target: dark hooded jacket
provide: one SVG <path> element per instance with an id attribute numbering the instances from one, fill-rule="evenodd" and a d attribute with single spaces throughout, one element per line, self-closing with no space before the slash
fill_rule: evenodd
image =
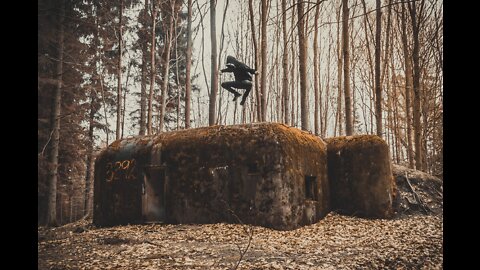
<path id="1" fill-rule="evenodd" d="M 227 68 L 220 70 L 223 72 L 232 72 L 234 73 L 235 81 L 242 81 L 246 80 L 251 81 L 252 79 L 252 75 L 250 74 L 255 74 L 256 70 L 249 67 L 245 64 L 239 61 L 232 56 L 227 56 Z"/>

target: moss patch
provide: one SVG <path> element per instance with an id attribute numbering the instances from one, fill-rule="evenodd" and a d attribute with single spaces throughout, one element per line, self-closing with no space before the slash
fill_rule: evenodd
<path id="1" fill-rule="evenodd" d="M 293 229 L 303 225 L 315 223 L 329 212 L 329 190 L 326 165 L 326 145 L 321 139 L 309 133 L 282 124 L 272 123 L 256 123 L 243 125 L 223 126 L 214 126 L 163 133 L 153 136 L 137 137 L 116 141 L 100 155 L 97 166 L 101 170 L 109 162 L 132 157 L 138 158 L 142 162 L 136 162 L 139 167 L 138 178 L 144 178 L 143 173 L 151 168 L 161 168 L 165 183 L 165 221 L 169 223 L 214 223 L 219 222 L 246 223 L 279 229 Z M 114 219 L 111 213 L 125 202 L 126 194 L 110 184 L 103 183 L 106 173 L 99 172 L 95 182 L 103 181 L 98 187 L 101 191 L 96 190 L 99 204 L 114 205 L 104 208 L 102 215 L 110 215 L 107 219 Z M 305 177 L 313 177 L 317 183 L 311 186 L 315 189 L 315 201 L 306 202 Z"/>

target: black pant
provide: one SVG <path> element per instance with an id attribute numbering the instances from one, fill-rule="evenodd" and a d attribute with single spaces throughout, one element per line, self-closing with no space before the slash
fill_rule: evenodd
<path id="1" fill-rule="evenodd" d="M 248 80 L 245 80 L 241 81 L 231 81 L 223 82 L 221 85 L 222 87 L 232 93 L 236 96 L 242 95 L 232 88 L 240 89 L 244 89 L 246 90 L 243 95 L 242 100 L 240 103 L 242 106 L 245 102 L 246 98 L 247 98 L 252 87 L 252 82 Z"/>

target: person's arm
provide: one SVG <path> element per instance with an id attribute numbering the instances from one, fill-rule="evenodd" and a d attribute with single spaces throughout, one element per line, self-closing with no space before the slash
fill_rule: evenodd
<path id="1" fill-rule="evenodd" d="M 248 72 L 252 74 L 256 74 L 256 69 L 248 68 L 247 71 Z"/>
<path id="2" fill-rule="evenodd" d="M 239 67 L 243 70 L 247 72 L 252 74 L 256 74 L 256 69 L 251 68 L 245 64 L 241 63 L 243 64 Z"/>
<path id="3" fill-rule="evenodd" d="M 236 67 L 232 64 L 227 64 L 227 67 L 223 69 L 219 70 L 223 73 L 224 72 L 233 72 L 235 68 Z"/>
<path id="4" fill-rule="evenodd" d="M 238 67 L 239 70 L 253 74 L 255 74 L 256 73 L 256 69 L 253 69 L 249 67 L 244 64 Z"/>

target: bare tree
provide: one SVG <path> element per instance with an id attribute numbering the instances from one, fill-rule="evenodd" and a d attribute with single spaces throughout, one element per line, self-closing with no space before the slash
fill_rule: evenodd
<path id="1" fill-rule="evenodd" d="M 299 60 L 300 82 L 300 86 L 301 100 L 300 98 L 301 106 L 301 128 L 304 130 L 309 130 L 309 114 L 307 80 L 307 72 L 306 68 L 307 62 L 307 39 L 305 31 L 304 16 L 304 10 L 303 1 L 301 0 L 297 2 L 298 16 L 298 22 L 299 48 Z"/>
<path id="2" fill-rule="evenodd" d="M 340 25 L 343 21 L 340 19 L 341 11 L 339 7 L 337 17 L 338 22 L 337 27 L 337 85 L 338 89 L 337 100 L 337 107 L 336 114 L 334 131 L 334 135 L 338 134 L 337 133 L 337 125 L 339 130 L 338 135 L 343 135 L 343 119 L 342 100 L 343 94 L 342 87 L 342 83 L 343 67 L 342 69 L 343 61 L 343 51 L 342 53 L 343 41 L 342 43 L 343 36 L 340 35 Z"/>
<path id="3" fill-rule="evenodd" d="M 177 92 L 177 102 L 176 107 L 177 105 L 176 111 L 177 115 L 176 120 L 176 129 L 180 131 L 180 125 L 181 119 L 180 115 L 181 111 L 181 105 L 182 87 L 180 82 L 179 63 L 180 60 L 178 52 L 178 38 L 180 34 L 177 34 L 176 27 L 174 29 L 175 55 L 175 73 Z"/>
<path id="4" fill-rule="evenodd" d="M 150 64 L 151 62 L 150 86 L 148 104 L 147 128 L 147 134 L 150 135 L 152 134 L 153 106 L 152 101 L 153 103 L 153 96 L 155 81 L 155 47 L 156 49 L 155 40 L 155 33 L 157 12 L 156 3 L 157 0 L 153 0 L 152 3 L 152 20 L 151 43 L 151 59 Z"/>
<path id="5" fill-rule="evenodd" d="M 142 54 L 141 78 L 140 112 L 139 127 L 139 135 L 145 135 L 146 131 L 146 120 L 147 98 L 146 93 L 147 71 L 147 43 L 143 41 L 141 46 Z M 148 17 L 148 13 L 149 1 L 145 0 L 144 8 L 143 13 L 143 28 L 139 31 L 146 32 L 146 24 Z M 145 33 L 145 38 L 147 36 Z"/>
<path id="6" fill-rule="evenodd" d="M 211 90 L 209 104 L 209 125 L 211 126 L 216 124 L 216 116 L 215 112 L 216 104 L 216 98 L 218 91 L 218 77 L 217 54 L 216 29 L 216 0 L 210 0 L 210 25 L 211 47 Z"/>
<path id="7" fill-rule="evenodd" d="M 329 104 L 330 104 L 329 100 L 330 96 L 330 77 L 331 73 L 330 71 L 331 65 L 332 43 L 334 42 L 331 42 L 332 36 L 332 29 L 330 24 L 329 29 L 329 36 L 327 60 L 326 83 L 324 107 L 323 124 L 321 134 L 322 137 L 326 137 L 327 133 L 328 119 Z"/>
<path id="8" fill-rule="evenodd" d="M 121 138 L 125 137 L 124 136 L 125 117 L 126 107 L 126 103 L 128 91 L 128 81 L 130 77 L 130 73 L 133 63 L 131 60 L 130 62 L 127 69 L 127 75 L 125 81 L 125 88 L 123 92 L 122 111 L 122 113 L 121 118 L 122 116 L 121 125 Z"/>
<path id="9" fill-rule="evenodd" d="M 168 84 L 170 63 L 171 47 L 174 34 L 174 19 L 176 12 L 176 0 L 168 0 L 169 4 L 168 8 L 164 6 L 163 9 L 167 11 L 166 13 L 168 17 L 168 22 L 165 28 L 165 40 L 164 57 L 163 70 L 162 75 L 163 79 L 161 87 L 161 93 L 159 123 L 159 132 L 163 132 L 164 126 L 165 124 L 166 100 Z"/>
<path id="10" fill-rule="evenodd" d="M 345 100 L 345 109 L 346 131 L 346 135 L 353 135 L 353 126 L 352 107 L 350 85 L 350 71 L 349 40 L 348 36 L 349 34 L 349 21 L 348 23 L 349 17 L 349 13 L 348 0 L 343 0 L 343 16 L 342 25 L 343 25 L 342 29 L 343 39 L 343 63 L 344 63 L 343 67 Z"/>
<path id="11" fill-rule="evenodd" d="M 100 55 L 98 51 L 99 43 L 100 43 L 99 38 L 98 20 L 99 19 L 95 18 L 95 22 L 96 28 L 94 32 L 93 45 L 96 49 L 95 54 L 95 67 L 93 70 L 92 88 L 90 90 L 90 104 L 88 137 L 87 155 L 86 166 L 85 180 L 84 209 L 84 215 L 88 217 L 91 215 L 90 211 L 92 208 L 93 199 L 91 195 L 93 187 L 94 155 L 94 150 L 95 140 L 94 136 L 95 118 L 96 113 L 99 109 L 97 90 L 95 87 L 95 82 L 102 87 L 103 83 L 102 81 L 103 79 L 100 75 L 97 69 L 97 66 L 100 62 Z M 108 135 L 107 137 L 107 146 L 108 144 Z M 108 128 L 108 125 L 105 126 Z M 105 106 L 105 102 L 103 105 Z"/>
<path id="12" fill-rule="evenodd" d="M 56 66 L 56 70 L 55 74 L 57 78 L 53 99 L 50 122 L 51 128 L 51 145 L 49 151 L 48 159 L 50 167 L 48 177 L 48 199 L 46 219 L 46 224 L 49 226 L 57 226 L 56 213 L 57 187 L 58 167 L 58 158 L 60 135 L 59 137 L 60 125 L 61 103 L 63 76 L 64 37 L 65 0 L 60 0 L 61 4 L 59 8 L 58 23 L 58 40 L 57 44 L 58 48 L 58 60 Z"/>
<path id="13" fill-rule="evenodd" d="M 282 89 L 283 103 L 284 123 L 288 125 L 290 123 L 289 116 L 289 104 L 288 81 L 288 45 L 287 26 L 286 21 L 287 17 L 286 10 L 286 0 L 281 0 L 282 22 L 283 44 L 283 53 L 282 58 L 283 72 Z"/>
<path id="14" fill-rule="evenodd" d="M 259 68 L 258 67 L 258 48 L 256 35 L 254 18 L 253 5 L 252 0 L 249 0 L 249 13 L 251 29 L 252 38 L 254 50 L 253 51 L 255 69 Z M 262 116 L 261 108 L 260 103 L 261 105 L 260 99 L 258 76 L 254 76 L 255 87 L 254 85 L 255 89 L 256 102 L 257 106 L 256 105 L 257 119 L 261 120 L 261 114 Z M 253 107 L 253 102 L 252 105 Z"/>
<path id="15" fill-rule="evenodd" d="M 297 80 L 295 80 L 295 74 L 296 70 L 295 66 L 296 58 L 297 58 L 294 44 L 295 44 L 295 40 L 296 36 L 294 34 L 292 38 L 291 51 L 292 58 L 291 65 L 291 88 L 292 86 L 291 93 L 291 126 L 296 126 L 295 99 L 295 92 L 297 88 Z M 291 26 L 293 27 L 295 23 L 295 8 L 292 8 L 291 21 Z"/>
<path id="16" fill-rule="evenodd" d="M 313 49 L 314 79 L 314 131 L 315 135 L 319 135 L 319 120 L 322 121 L 319 118 L 319 106 L 321 105 L 321 101 L 319 95 L 319 76 L 318 43 L 318 29 L 319 9 L 320 5 L 318 0 L 315 8 L 314 31 Z"/>
<path id="17" fill-rule="evenodd" d="M 414 95 L 413 106 L 413 119 L 414 131 L 415 153 L 415 157 L 416 169 L 420 170 L 424 169 L 423 166 L 423 153 L 421 143 L 422 133 L 422 129 L 420 119 L 420 113 L 421 108 L 420 103 L 421 99 L 420 80 L 421 72 L 419 60 L 419 46 L 420 48 L 419 39 L 420 28 L 422 21 L 422 17 L 425 4 L 425 0 L 420 0 L 419 6 L 420 5 L 418 13 L 417 12 L 416 2 L 407 2 L 410 14 L 412 27 L 413 37 L 413 91 Z"/>
<path id="18" fill-rule="evenodd" d="M 191 75 L 192 49 L 192 26 L 191 28 L 192 22 L 192 0 L 188 0 L 187 5 L 188 12 L 187 19 L 187 40 L 186 63 L 186 75 L 185 104 L 185 127 L 186 129 L 190 128 L 190 122 L 191 100 Z"/>
<path id="19" fill-rule="evenodd" d="M 224 45 L 225 35 L 225 23 L 227 15 L 228 10 L 229 0 L 225 0 L 225 6 L 222 18 L 222 22 L 220 40 L 220 45 L 218 53 L 218 66 L 221 66 L 222 58 L 222 54 Z M 219 105 L 217 120 L 219 124 L 222 123 L 222 115 L 224 115 L 221 110 L 223 102 L 222 103 L 222 99 L 224 92 L 225 91 L 221 91 L 219 97 Z M 227 114 L 228 112 L 228 107 L 229 103 L 227 103 L 224 120 L 226 125 Z"/>
<path id="20" fill-rule="evenodd" d="M 88 141 L 87 151 L 86 170 L 85 180 L 84 209 L 84 215 L 89 217 L 90 213 L 92 199 L 90 196 L 91 185 L 93 177 L 94 159 L 94 122 L 96 111 L 97 111 L 96 90 L 92 88 L 90 94 L 90 107 L 89 118 Z"/>
<path id="21" fill-rule="evenodd" d="M 376 24 L 375 47 L 375 103 L 376 121 L 377 135 L 383 138 L 382 115 L 382 88 L 380 78 L 381 73 L 380 69 L 381 69 L 380 65 L 381 43 L 381 24 L 382 26 L 381 19 L 381 0 L 376 0 Z"/>
<path id="22" fill-rule="evenodd" d="M 122 65 L 123 43 L 123 31 L 122 27 L 123 21 L 123 17 L 124 1 L 122 0 L 120 1 L 119 20 L 119 30 L 118 43 L 119 49 L 117 77 L 117 110 L 116 133 L 116 138 L 117 140 L 121 138 L 121 129 L 122 107 Z"/>
<path id="23" fill-rule="evenodd" d="M 266 88 L 267 72 L 267 19 L 268 12 L 269 0 L 261 0 L 261 74 L 260 91 L 261 91 L 260 95 L 261 117 L 260 121 L 266 121 L 266 116 L 267 110 L 266 106 L 267 102 L 266 100 L 267 96 Z"/>

